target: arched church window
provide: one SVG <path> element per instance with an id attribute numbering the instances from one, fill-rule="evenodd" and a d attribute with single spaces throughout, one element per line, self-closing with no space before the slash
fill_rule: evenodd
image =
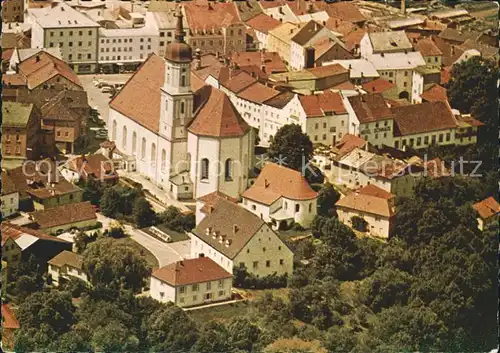
<path id="1" fill-rule="evenodd" d="M 122 139 L 122 147 L 125 151 L 126 148 L 127 136 L 127 127 L 125 126 L 123 126 Z"/>
<path id="2" fill-rule="evenodd" d="M 141 144 L 141 158 L 144 159 L 145 159 L 146 151 L 146 140 L 143 136 Z"/>
<path id="3" fill-rule="evenodd" d="M 182 102 L 180 104 L 180 110 L 181 114 L 184 114 L 185 112 L 185 104 L 186 103 Z"/>
<path id="4" fill-rule="evenodd" d="M 233 169 L 233 164 L 232 159 L 228 158 L 225 162 L 225 179 L 226 181 L 230 181 L 232 180 L 233 172 L 232 167 Z"/>
<path id="5" fill-rule="evenodd" d="M 167 84 L 170 84 L 170 74 L 167 74 Z"/>
<path id="6" fill-rule="evenodd" d="M 166 166 L 166 150 L 164 149 L 162 149 L 161 164 L 161 169 L 164 170 L 165 170 Z"/>
<path id="7" fill-rule="evenodd" d="M 156 161 L 156 147 L 155 143 L 152 143 L 151 150 L 151 159 L 150 157 L 152 165 L 153 166 L 154 166 Z"/>
<path id="8" fill-rule="evenodd" d="M 136 132 L 133 132 L 132 139 L 132 154 L 135 155 L 136 155 L 137 143 L 137 136 Z"/>
<path id="9" fill-rule="evenodd" d="M 201 160 L 201 180 L 208 180 L 209 172 L 209 160 L 206 158 L 205 158 Z"/>
<path id="10" fill-rule="evenodd" d="M 165 110 L 168 111 L 168 100 L 166 100 L 165 103 Z"/>
<path id="11" fill-rule="evenodd" d="M 113 120 L 112 129 L 112 133 L 111 140 L 114 141 L 116 140 L 117 128 L 117 124 L 116 120 Z"/>
<path id="12" fill-rule="evenodd" d="M 187 76 L 183 75 L 181 77 L 181 85 L 182 87 L 186 86 L 186 77 Z"/>

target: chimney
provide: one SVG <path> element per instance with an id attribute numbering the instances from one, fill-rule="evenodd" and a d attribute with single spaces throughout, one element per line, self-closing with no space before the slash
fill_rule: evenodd
<path id="1" fill-rule="evenodd" d="M 267 179 L 266 180 L 265 178 L 264 183 L 265 188 L 268 188 L 270 185 Z"/>
<path id="2" fill-rule="evenodd" d="M 401 0 L 401 12 L 404 16 L 406 13 L 406 4 L 405 0 Z"/>
<path id="3" fill-rule="evenodd" d="M 295 31 L 292 29 L 294 28 L 290 29 L 290 34 L 291 34 Z"/>
<path id="4" fill-rule="evenodd" d="M 455 53 L 455 46 L 453 45 L 451 45 L 451 54 L 454 55 Z"/>
<path id="5" fill-rule="evenodd" d="M 261 65 L 260 67 L 261 71 L 264 71 L 262 72 L 266 73 L 266 66 L 265 65 Z"/>
<path id="6" fill-rule="evenodd" d="M 308 3 L 307 6 L 307 12 L 309 13 L 313 13 L 313 7 L 312 3 Z"/>
<path id="7" fill-rule="evenodd" d="M 279 14 L 283 14 L 282 15 L 284 14 L 283 7 L 279 7 Z"/>
<path id="8" fill-rule="evenodd" d="M 209 0 L 208 4 L 208 8 L 209 10 L 213 10 L 213 8 L 211 3 Z"/>
<path id="9" fill-rule="evenodd" d="M 385 56 L 383 51 L 382 53 L 381 51 L 381 57 L 384 57 Z"/>
<path id="10" fill-rule="evenodd" d="M 183 260 L 180 260 L 179 263 L 180 266 L 184 266 L 184 264 Z"/>
<path id="11" fill-rule="evenodd" d="M 239 229 L 237 225 L 235 223 L 233 226 L 233 235 L 237 235 L 235 234 L 237 233 Z"/>
<path id="12" fill-rule="evenodd" d="M 38 53 L 35 58 L 35 60 L 37 63 L 40 62 L 40 56 Z"/>
<path id="13" fill-rule="evenodd" d="M 256 78 L 257 75 L 256 75 L 255 71 L 251 71 L 251 76 L 254 78 Z"/>

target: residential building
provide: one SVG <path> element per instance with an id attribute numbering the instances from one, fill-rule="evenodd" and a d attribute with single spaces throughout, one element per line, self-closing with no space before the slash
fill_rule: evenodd
<path id="1" fill-rule="evenodd" d="M 268 41 L 267 50 L 273 52 L 277 52 L 287 65 L 290 65 L 291 59 L 290 55 L 291 53 L 291 40 L 296 34 L 299 30 L 300 26 L 296 24 L 290 22 L 286 22 L 275 28 L 268 31 Z"/>
<path id="2" fill-rule="evenodd" d="M 323 66 L 338 64 L 342 65 L 344 68 L 349 70 L 349 77 L 352 82 L 357 85 L 361 85 L 379 78 L 380 76 L 379 74 L 372 64 L 366 59 L 360 58 L 361 59 L 341 60 L 335 60 L 328 62 L 324 62 Z"/>
<path id="3" fill-rule="evenodd" d="M 12 52 L 9 63 L 9 71 L 18 72 L 18 65 L 33 56 L 42 52 L 45 52 L 58 59 L 62 61 L 62 54 L 60 48 L 57 47 L 53 48 L 16 48 L 12 49 Z"/>
<path id="4" fill-rule="evenodd" d="M 360 45 L 361 57 L 371 62 L 382 78 L 387 80 L 392 83 L 395 83 L 399 90 L 399 98 L 411 100 L 413 70 L 419 66 L 424 66 L 426 63 L 421 53 L 415 50 L 404 31 L 393 31 L 391 32 L 384 32 L 366 33 L 361 41 Z"/>
<path id="5" fill-rule="evenodd" d="M 150 294 L 152 298 L 164 303 L 171 302 L 181 307 L 188 307 L 219 302 L 231 299 L 232 278 L 232 274 L 208 257 L 201 257 L 197 258 L 184 260 L 173 263 L 153 271 L 150 282 Z"/>
<path id="6" fill-rule="evenodd" d="M 172 36 L 173 31 L 167 31 L 163 27 L 160 31 L 157 27 L 155 15 L 159 15 L 159 13 L 150 13 L 145 15 L 138 13 L 128 13 L 130 19 L 125 26 L 114 28 L 99 28 L 98 61 L 100 71 L 108 73 L 126 71 L 135 71 L 139 66 L 143 62 L 148 58 L 151 53 L 157 53 L 165 49 L 165 40 L 161 40 L 166 33 Z M 161 26 L 164 23 L 160 22 Z"/>
<path id="7" fill-rule="evenodd" d="M 218 2 L 206 2 L 204 3 L 196 2 L 184 4 L 183 9 L 185 13 L 189 32 L 186 39 L 188 44 L 195 49 L 199 48 L 203 53 L 208 52 L 214 53 L 218 52 L 224 55 L 229 55 L 234 52 L 244 52 L 246 49 L 246 25 L 239 19 L 235 3 L 231 2 L 226 3 Z"/>
<path id="8" fill-rule="evenodd" d="M 270 31 L 276 28 L 281 25 L 280 21 L 274 18 L 263 13 L 262 13 L 246 21 L 246 25 L 255 31 L 256 37 L 258 44 L 257 48 L 261 50 L 264 49 L 268 49 L 268 35 Z"/>
<path id="9" fill-rule="evenodd" d="M 75 228 L 87 228 L 97 226 L 97 218 L 94 208 L 87 200 L 86 202 L 82 202 L 72 203 L 50 208 L 45 210 L 40 210 L 30 213 L 29 216 L 34 223 L 33 227 L 45 233 L 52 234 L 59 234 L 67 230 Z"/>
<path id="10" fill-rule="evenodd" d="M 472 208 L 476 211 L 478 215 L 477 219 L 478 223 L 478 227 L 481 231 L 485 229 L 488 225 L 498 223 L 498 216 L 500 213 L 500 205 L 493 197 L 489 197 L 485 199 L 472 205 Z"/>
<path id="11" fill-rule="evenodd" d="M 418 40 L 414 40 L 414 46 L 422 55 L 427 65 L 431 65 L 440 66 L 443 64 L 443 53 L 436 44 L 434 37 L 430 36 L 432 37 L 425 38 Z"/>
<path id="12" fill-rule="evenodd" d="M 80 180 L 84 180 L 88 181 L 90 179 L 96 180 L 102 182 L 113 184 L 117 182 L 119 177 L 116 171 L 112 160 L 103 154 L 97 153 L 98 154 L 87 155 L 83 155 L 69 159 L 61 168 L 61 174 L 67 181 L 76 182 Z"/>
<path id="13" fill-rule="evenodd" d="M 8 350 L 13 350 L 14 348 L 16 332 L 20 329 L 20 325 L 18 320 L 16 318 L 14 313 L 10 307 L 10 305 L 2 303 L 1 309 L 2 321 L 2 345 L 3 349 Z M 4 287 L 2 284 L 2 289 Z"/>
<path id="14" fill-rule="evenodd" d="M 478 131 L 481 126 L 485 124 L 478 120 L 473 118 L 470 114 L 456 114 L 455 116 L 457 119 L 458 125 L 457 129 L 455 133 L 455 145 L 468 145 L 477 143 Z"/>
<path id="15" fill-rule="evenodd" d="M 160 56 L 164 57 L 166 47 L 175 40 L 175 31 L 177 20 L 174 9 L 169 9 L 169 10 L 154 12 L 146 12 L 146 22 L 153 20 L 156 26 L 159 37 L 158 42 L 158 51 L 154 53 L 156 53 Z M 184 17 L 183 22 L 184 20 L 183 26 L 188 26 L 186 21 Z"/>
<path id="16" fill-rule="evenodd" d="M 253 131 L 236 110 L 230 100 L 222 91 L 206 85 L 194 92 L 191 87 L 192 48 L 184 41 L 184 33 L 182 25 L 182 14 L 178 13 L 177 18 L 176 41 L 167 46 L 165 58 L 152 54 L 113 99 L 110 103 L 110 111 L 108 123 L 110 130 L 110 140 L 115 141 L 117 148 L 126 156 L 134 161 L 134 169 L 149 178 L 176 198 L 196 198 L 215 191 L 220 191 L 235 198 L 246 189 L 248 182 L 248 171 L 251 169 L 255 139 Z"/>
<path id="17" fill-rule="evenodd" d="M 274 274 L 281 275 L 291 275 L 293 270 L 293 253 L 271 228 L 260 218 L 251 212 L 229 201 L 221 199 L 216 203 L 213 211 L 203 219 L 191 233 L 191 258 L 203 257 L 210 258 L 228 272 L 233 273 L 233 267 L 245 267 L 248 272 L 258 277 L 262 277 Z"/>
<path id="18" fill-rule="evenodd" d="M 53 236 L 51 236 L 36 230 L 19 226 L 6 222 L 2 222 L 1 226 L 2 240 L 2 258 L 8 262 L 8 266 L 15 266 L 16 261 L 25 261 L 32 257 L 42 266 L 46 266 L 48 260 L 52 258 L 59 253 L 65 250 L 71 251 L 72 245 L 71 243 Z M 8 244 L 10 245 L 10 250 L 5 251 Z M 19 254 L 19 247 L 21 251 Z"/>
<path id="19" fill-rule="evenodd" d="M 230 64 L 236 65 L 237 69 L 250 73 L 252 72 L 251 69 L 253 67 L 260 69 L 264 74 L 269 75 L 277 73 L 282 73 L 288 71 L 286 65 L 277 53 L 263 50 L 258 52 L 239 52 L 233 53 L 230 59 Z"/>
<path id="20" fill-rule="evenodd" d="M 298 223 L 303 227 L 308 228 L 317 213 L 317 200 L 318 194 L 311 188 L 303 175 L 298 171 L 273 163 L 266 163 L 253 185 L 242 194 L 242 206 L 270 224 L 275 229 L 285 229 L 294 223 Z"/>
<path id="21" fill-rule="evenodd" d="M 321 91 L 332 88 L 349 80 L 349 71 L 341 65 L 337 64 L 326 66 L 316 67 L 299 71 L 276 74 L 270 76 L 270 82 L 283 83 L 292 88 L 296 92 L 304 94 L 310 94 L 316 91 Z"/>
<path id="22" fill-rule="evenodd" d="M 58 47 L 61 49 L 63 60 L 69 63 L 72 69 L 79 73 L 92 73 L 97 71 L 98 61 L 98 35 L 99 25 L 88 17 L 63 2 L 53 2 L 50 6 L 39 8 L 31 8 L 27 11 L 32 23 L 31 47 L 36 48 L 47 48 Z"/>
<path id="23" fill-rule="evenodd" d="M 88 283 L 88 278 L 86 274 L 83 270 L 83 256 L 73 252 L 65 250 L 61 252 L 54 257 L 48 261 L 48 273 L 51 277 L 53 286 L 58 286 L 62 283 L 66 282 L 74 278 L 81 280 Z"/>
<path id="24" fill-rule="evenodd" d="M 335 40 L 329 37 L 325 37 L 316 41 L 311 45 L 314 50 L 314 67 L 325 65 L 325 63 L 330 62 L 333 60 L 346 60 L 355 58 L 351 52 L 350 52 L 340 40 Z"/>
<path id="25" fill-rule="evenodd" d="M 298 97 L 305 115 L 305 119 L 301 119 L 300 123 L 304 132 L 308 135 L 313 144 L 317 144 L 330 145 L 334 144 L 344 136 L 348 132 L 349 116 L 343 102 L 342 97 L 339 92 L 325 91 L 325 93 Z"/>
<path id="26" fill-rule="evenodd" d="M 456 141 L 455 133 L 458 126 L 458 122 L 454 114 L 447 101 L 436 101 L 417 104 L 390 108 L 394 116 L 394 147 L 403 149 L 407 146 L 411 148 L 418 149 L 426 148 L 432 145 L 437 145 L 441 146 L 448 145 L 454 145 Z"/>
<path id="27" fill-rule="evenodd" d="M 15 185 L 10 177 L 7 176 L 7 172 L 2 171 L 1 185 L 1 194 L 0 198 L 1 202 L 1 212 L 2 220 L 17 213 L 19 209 L 19 193 L 16 189 Z"/>
<path id="28" fill-rule="evenodd" d="M 389 238 L 394 223 L 395 207 L 394 202 L 395 196 L 392 194 L 372 184 L 364 187 L 339 199 L 335 205 L 337 211 L 338 219 L 346 225 L 353 226 L 353 217 L 362 218 L 367 224 L 367 234 L 377 237 L 385 238 Z"/>
<path id="29" fill-rule="evenodd" d="M 3 0 L 1 7 L 2 11 L 1 14 L 3 23 L 14 22 L 23 22 L 24 18 L 25 2 L 24 0 Z"/>
<path id="30" fill-rule="evenodd" d="M 441 67 L 437 66 L 429 65 L 424 66 L 416 67 L 413 72 L 412 84 L 411 101 L 413 104 L 422 102 L 422 95 L 425 90 L 431 85 L 438 84 L 441 82 Z"/>
<path id="31" fill-rule="evenodd" d="M 372 81 L 365 83 L 361 85 L 362 89 L 367 93 L 381 93 L 384 98 L 393 100 L 399 98 L 399 92 L 397 86 L 393 83 L 392 83 L 387 80 L 382 78 L 379 78 Z M 415 85 L 413 85 L 414 89 L 415 91 Z"/>
<path id="32" fill-rule="evenodd" d="M 366 94 L 348 97 L 344 99 L 345 104 L 350 116 L 349 120 L 353 129 L 349 132 L 355 135 L 359 135 L 365 140 L 376 146 L 381 147 L 382 145 L 393 146 L 394 134 L 394 117 L 382 94 L 378 93 Z"/>
<path id="33" fill-rule="evenodd" d="M 19 48 L 30 48 L 31 46 L 30 32 L 32 27 L 30 23 L 23 23 L 9 22 L 2 26 L 2 35 L 1 42 L 3 51 L 8 49 Z"/>
<path id="34" fill-rule="evenodd" d="M 40 158 L 40 147 L 39 138 L 41 130 L 41 118 L 39 110 L 32 104 L 21 103 L 4 101 L 2 105 L 2 152 L 3 166 L 9 165 L 9 167 L 17 166 L 21 164 L 26 160 L 36 160 Z"/>
<path id="35" fill-rule="evenodd" d="M 397 196 L 407 196 L 411 195 L 417 179 L 422 175 L 424 170 L 423 166 L 412 164 L 405 159 L 401 159 L 393 158 L 372 152 L 365 147 L 361 148 L 355 147 L 350 150 L 350 152 L 334 157 L 332 161 L 331 170 L 327 173 L 330 180 L 334 183 L 342 185 L 351 189 L 355 190 L 368 185 L 374 185 L 384 190 Z"/>

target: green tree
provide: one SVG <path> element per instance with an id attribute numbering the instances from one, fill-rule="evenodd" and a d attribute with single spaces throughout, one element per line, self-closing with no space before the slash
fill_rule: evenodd
<path id="1" fill-rule="evenodd" d="M 92 345 L 95 351 L 104 352 L 128 352 L 139 351 L 139 341 L 135 335 L 131 334 L 130 330 L 122 324 L 118 322 L 109 322 L 108 324 L 95 331 L 92 338 Z"/>
<path id="2" fill-rule="evenodd" d="M 184 311 L 175 305 L 169 304 L 167 306 L 154 311 L 147 321 L 147 339 L 150 346 L 153 351 L 173 352 L 178 351 L 189 351 L 196 342 L 198 335 L 198 331 L 196 325 Z"/>
<path id="3" fill-rule="evenodd" d="M 54 347 L 50 350 L 60 352 L 89 352 L 92 350 L 90 342 L 84 337 L 76 330 L 72 330 L 60 336 L 54 344 Z"/>
<path id="4" fill-rule="evenodd" d="M 330 352 L 335 352 L 342 353 L 351 352 L 356 345 L 356 341 L 355 332 L 347 327 L 342 327 L 334 326 L 329 328 L 325 335 L 323 342 L 324 347 Z"/>
<path id="5" fill-rule="evenodd" d="M 248 318 L 240 316 L 233 319 L 228 325 L 228 339 L 232 348 L 250 352 L 251 352 L 254 346 L 259 340 L 261 332 L 260 328 L 254 323 L 249 320 Z"/>
<path id="6" fill-rule="evenodd" d="M 89 244 L 97 240 L 98 234 L 97 236 L 97 232 L 93 232 L 92 234 L 85 233 L 87 232 L 79 231 L 74 238 L 74 242 L 75 248 L 77 253 L 83 253 L 87 246 Z"/>
<path id="7" fill-rule="evenodd" d="M 49 292 L 36 292 L 28 297 L 19 308 L 17 315 L 20 324 L 23 329 L 27 329 L 32 328 L 37 329 L 44 325 L 50 330 L 57 334 L 61 334 L 69 331 L 75 320 L 74 315 L 75 308 L 72 303 L 70 293 L 54 290 Z"/>
<path id="8" fill-rule="evenodd" d="M 335 203 L 339 200 L 340 196 L 339 192 L 334 188 L 332 184 L 327 182 L 328 183 L 323 184 L 322 187 L 318 193 L 318 197 L 317 201 L 318 207 L 318 215 L 326 217 L 330 217 L 335 214 L 334 207 Z"/>
<path id="9" fill-rule="evenodd" d="M 114 188 L 107 188 L 104 192 L 101 198 L 100 204 L 100 208 L 101 212 L 104 216 L 113 218 L 117 218 L 117 214 L 119 213 L 120 209 L 121 198 L 119 192 Z"/>
<path id="10" fill-rule="evenodd" d="M 277 132 L 268 150 L 268 157 L 272 160 L 284 160 L 286 167 L 299 171 L 303 170 L 311 159 L 313 154 L 313 148 L 312 143 L 307 135 L 303 133 L 300 126 L 295 124 L 288 124 L 280 128 Z"/>
<path id="11" fill-rule="evenodd" d="M 179 209 L 173 206 L 168 206 L 166 210 L 158 215 L 158 221 L 166 227 L 175 231 L 181 232 L 186 231 L 192 230 L 195 226 L 195 216 L 193 213 L 189 213 L 185 214 L 181 213 Z"/>
<path id="12" fill-rule="evenodd" d="M 144 198 L 137 198 L 134 202 L 132 214 L 135 222 L 138 228 L 142 228 L 150 226 L 155 222 L 156 215 L 152 208 L 151 204 Z"/>
<path id="13" fill-rule="evenodd" d="M 410 297 L 410 290 L 412 286 L 413 280 L 412 276 L 405 272 L 396 269 L 388 268 L 382 268 L 375 271 L 373 275 L 367 278 L 362 282 L 360 291 L 364 303 L 370 307 L 375 312 L 380 312 L 383 308 L 387 308 L 396 305 L 405 305 Z"/>
<path id="14" fill-rule="evenodd" d="M 192 349 L 195 352 L 205 353 L 220 352 L 230 352 L 231 348 L 228 335 L 228 332 L 226 328 L 223 324 L 214 321 L 210 321 L 205 323 L 201 329 L 196 342 Z"/>
<path id="15" fill-rule="evenodd" d="M 101 284 L 113 288 L 119 288 L 130 289 L 136 292 L 140 291 L 145 284 L 149 276 L 151 271 L 144 258 L 140 254 L 137 249 L 125 243 L 119 243 L 111 239 L 103 238 L 89 245 L 83 254 L 83 267 L 93 285 Z"/>

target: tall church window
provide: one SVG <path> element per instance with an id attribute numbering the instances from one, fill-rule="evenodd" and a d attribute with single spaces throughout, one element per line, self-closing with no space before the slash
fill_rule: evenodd
<path id="1" fill-rule="evenodd" d="M 165 103 L 165 110 L 168 111 L 168 100 L 166 100 Z"/>
<path id="2" fill-rule="evenodd" d="M 209 172 L 209 160 L 206 158 L 205 158 L 201 160 L 201 180 L 208 180 Z"/>
<path id="3" fill-rule="evenodd" d="M 112 126 L 112 135 L 111 139 L 114 141 L 116 140 L 117 128 L 117 124 L 116 120 L 114 120 Z"/>
<path id="4" fill-rule="evenodd" d="M 127 143 L 127 130 L 126 126 L 123 126 L 122 139 L 122 148 L 125 150 L 127 146 L 126 147 Z"/>
<path id="5" fill-rule="evenodd" d="M 137 143 L 137 135 L 135 131 L 134 130 L 132 137 L 132 154 L 135 155 L 136 155 Z"/>
<path id="6" fill-rule="evenodd" d="M 152 143 L 151 150 L 151 160 L 152 166 L 155 166 L 156 158 L 156 147 L 155 143 Z"/>
<path id="7" fill-rule="evenodd" d="M 231 181 L 232 179 L 233 173 L 232 169 L 233 167 L 233 163 L 231 159 L 229 157 L 225 162 L 225 180 L 227 181 Z"/>
<path id="8" fill-rule="evenodd" d="M 167 74 L 167 84 L 170 84 L 170 74 Z"/>
<path id="9" fill-rule="evenodd" d="M 146 140 L 143 136 L 141 144 L 141 158 L 144 159 L 145 159 L 146 153 Z"/>
<path id="10" fill-rule="evenodd" d="M 162 149 L 161 162 L 161 169 L 164 170 L 165 170 L 166 166 L 166 150 L 164 149 Z"/>
<path id="11" fill-rule="evenodd" d="M 181 114 L 184 114 L 185 112 L 185 104 L 186 103 L 182 102 L 180 104 L 180 110 Z"/>
<path id="12" fill-rule="evenodd" d="M 187 76 L 183 75 L 181 77 L 181 85 L 182 87 L 186 86 L 186 77 Z"/>

